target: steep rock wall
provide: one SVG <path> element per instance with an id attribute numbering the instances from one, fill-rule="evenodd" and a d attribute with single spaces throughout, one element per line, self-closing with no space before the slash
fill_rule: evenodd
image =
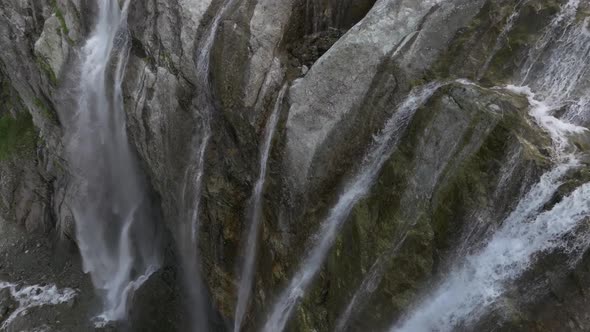
<path id="1" fill-rule="evenodd" d="M 515 68 L 562 2 L 556 1 L 526 2 L 505 41 L 495 49 L 503 28 L 518 2 L 514 1 L 446 1 L 432 8 L 429 1 L 383 1 L 343 2 L 340 7 L 323 0 L 322 26 L 334 26 L 341 31 L 328 36 L 309 37 L 309 17 L 305 15 L 306 1 L 278 0 L 251 0 L 238 2 L 223 18 L 213 47 L 211 75 L 216 99 L 212 141 L 207 151 L 203 200 L 201 247 L 205 279 L 222 320 L 220 329 L 230 325 L 235 303 L 236 264 L 243 235 L 246 205 L 257 175 L 258 150 L 266 122 L 283 82 L 291 84 L 271 154 L 264 208 L 264 225 L 253 306 L 247 327 L 256 328 L 304 254 L 308 237 L 316 231 L 344 181 L 359 166 L 361 156 L 376 132 L 411 88 L 433 79 L 470 78 L 488 86 L 508 84 Z M 513 200 L 547 166 L 544 150 L 548 140 L 526 116 L 527 100 L 484 88 L 453 86 L 442 91 L 418 112 L 395 155 L 388 161 L 370 195 L 357 205 L 310 294 L 306 297 L 290 328 L 294 330 L 330 330 L 374 260 L 389 251 L 405 224 L 416 224 L 398 255 L 390 259 L 385 276 L 365 308 L 356 312 L 351 327 L 355 330 L 383 327 L 404 309 L 433 274 L 453 255 L 453 240 L 467 227 L 476 210 L 499 217 L 511 209 Z M 93 7 L 90 1 L 9 1 L 0 4 L 0 69 L 2 101 L 0 121 L 17 122 L 18 153 L 4 159 L 0 148 L 1 213 L 4 220 L 25 225 L 27 229 L 72 236 L 73 219 L 68 209 L 68 166 L 63 160 L 62 123 L 72 105 L 67 92 L 78 51 L 92 27 Z M 178 225 L 180 192 L 192 145 L 201 133 L 195 58 L 204 33 L 223 1 L 150 0 L 131 2 L 129 21 L 132 43 L 124 88 L 129 135 L 160 204 L 168 230 L 173 235 Z M 154 289 L 165 289 L 178 283 L 173 240 L 168 240 L 169 260 Z M 516 161 L 512 177 L 502 180 L 493 177 L 514 154 Z M 178 300 L 180 289 L 162 293 L 171 303 Z M 318 47 L 311 56 L 299 54 L 297 48 Z M 499 196 L 494 196 L 500 180 L 510 184 Z"/>

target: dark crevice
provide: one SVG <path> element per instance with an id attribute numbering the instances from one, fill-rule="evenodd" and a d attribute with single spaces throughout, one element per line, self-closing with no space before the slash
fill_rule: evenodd
<path id="1" fill-rule="evenodd" d="M 363 19 L 374 5 L 375 0 L 361 0 L 357 1 L 347 0 L 299 0 L 294 6 L 293 12 L 288 30 L 283 41 L 292 67 L 300 71 L 303 66 L 309 68 L 322 56 L 351 28 Z M 301 74 L 305 74 L 305 68 Z"/>
<path id="2" fill-rule="evenodd" d="M 304 21 L 306 34 L 314 34 L 331 29 L 344 30 L 348 30 L 363 18 L 375 4 L 376 0 L 305 0 L 304 7 Z"/>

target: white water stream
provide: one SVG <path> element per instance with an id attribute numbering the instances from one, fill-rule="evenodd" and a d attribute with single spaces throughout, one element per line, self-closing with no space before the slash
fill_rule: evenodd
<path id="1" fill-rule="evenodd" d="M 129 49 L 129 40 L 126 23 L 129 1 L 124 1 L 121 8 L 116 0 L 97 1 L 98 15 L 96 25 L 81 51 L 81 65 L 78 91 L 78 108 L 71 123 L 67 124 L 65 143 L 68 158 L 74 173 L 74 184 L 77 191 L 72 200 L 72 211 L 75 219 L 77 240 L 83 260 L 84 271 L 90 274 L 95 287 L 104 298 L 104 311 L 99 318 L 106 321 L 123 319 L 127 316 L 129 295 L 159 267 L 159 255 L 154 225 L 147 195 L 147 189 L 133 153 L 128 142 L 121 85 L 124 75 Z"/>
<path id="2" fill-rule="evenodd" d="M 198 138 L 193 142 L 194 149 L 191 154 L 191 159 L 185 173 L 184 185 L 181 191 L 181 198 L 183 205 L 183 227 L 179 228 L 178 240 L 183 264 L 184 278 L 188 293 L 187 297 L 188 309 L 192 314 L 192 330 L 197 331 L 205 331 L 209 329 L 208 322 L 209 317 L 206 291 L 205 291 L 201 275 L 201 262 L 199 254 L 200 208 L 202 198 L 203 182 L 205 170 L 207 148 L 212 135 L 211 120 L 215 110 L 215 99 L 213 93 L 210 76 L 211 72 L 211 53 L 220 24 L 227 12 L 237 0 L 225 0 L 203 36 L 197 48 L 196 63 L 198 96 L 197 105 L 201 122 L 199 128 L 203 131 L 194 137 Z"/>
<path id="3" fill-rule="evenodd" d="M 562 248 L 566 244 L 561 237 L 577 228 L 579 222 L 590 215 L 590 205 L 588 199 L 590 192 L 590 184 L 584 184 L 550 210 L 531 218 L 515 213 L 509 217 L 482 251 L 466 258 L 456 270 L 451 271 L 450 276 L 405 320 L 393 327 L 390 331 L 451 331 L 458 325 L 474 322 L 489 310 L 504 292 L 506 285 L 519 277 L 533 262 L 536 254 Z M 567 167 L 563 166 L 546 175 L 521 202 L 518 210 L 531 210 L 528 206 L 540 201 L 559 187 L 554 176 Z"/>
<path id="4" fill-rule="evenodd" d="M 239 332 L 249 303 L 253 285 L 252 286 L 255 267 L 262 214 L 262 202 L 264 186 L 267 172 L 267 166 L 273 139 L 280 116 L 280 112 L 288 86 L 286 83 L 279 93 L 272 113 L 268 121 L 261 151 L 259 177 L 255 185 L 254 190 L 249 202 L 248 213 L 248 230 L 242 244 L 244 257 L 240 268 L 241 272 L 238 291 L 238 298 L 235 315 L 234 324 L 234 331 Z"/>
<path id="5" fill-rule="evenodd" d="M 568 253 L 583 252 L 588 241 L 583 239 L 568 240 L 566 236 L 574 234 L 581 222 L 590 216 L 590 183 L 583 184 L 547 211 L 542 211 L 563 182 L 564 175 L 580 165 L 575 147 L 570 144 L 571 137 L 587 134 L 587 129 L 565 119 L 559 119 L 553 113 L 566 107 L 565 115 L 575 113 L 570 119 L 578 118 L 579 114 L 588 111 L 586 98 L 578 96 L 587 93 L 582 74 L 588 71 L 588 52 L 590 48 L 590 37 L 587 33 L 585 24 L 575 23 L 576 10 L 579 4 L 579 0 L 570 0 L 552 22 L 537 45 L 533 47 L 523 70 L 521 81 L 531 86 L 509 86 L 503 89 L 527 96 L 530 106 L 530 115 L 550 136 L 553 142 L 553 158 L 556 165 L 540 179 L 520 201 L 515 210 L 502 222 L 500 227 L 479 252 L 468 256 L 465 260 L 457 263 L 429 296 L 422 300 L 420 304 L 404 318 L 392 327 L 390 331 L 451 331 L 458 326 L 468 325 L 475 322 L 496 305 L 510 284 L 514 282 L 535 263 L 539 254 L 561 251 Z M 576 260 L 579 256 L 575 255 L 569 259 Z M 543 66 L 537 66 L 542 58 Z"/>
<path id="6" fill-rule="evenodd" d="M 46 285 L 42 286 L 38 285 L 24 286 L 20 286 L 16 284 L 4 282 L 0 281 L 0 290 L 8 289 L 12 298 L 18 303 L 18 307 L 6 318 L 0 326 L 0 330 L 6 331 L 9 330 L 11 324 L 19 317 L 25 316 L 30 309 L 48 305 L 57 305 L 67 303 L 74 300 L 77 295 L 76 291 L 70 288 L 58 289 L 56 285 Z"/>
<path id="7" fill-rule="evenodd" d="M 305 293 L 313 279 L 319 270 L 335 240 L 336 235 L 357 202 L 366 195 L 385 162 L 396 148 L 399 140 L 417 109 L 425 103 L 444 83 L 435 82 L 415 89 L 408 95 L 385 125 L 367 154 L 360 169 L 357 174 L 345 187 L 336 204 L 331 210 L 316 236 L 317 242 L 313 244 L 309 253 L 286 289 L 281 293 L 263 330 L 269 332 L 282 331 L 296 306 Z"/>
<path id="8" fill-rule="evenodd" d="M 367 154 L 357 174 L 345 186 L 336 203 L 314 237 L 308 253 L 285 290 L 279 295 L 263 328 L 267 332 L 276 332 L 284 329 L 296 306 L 304 295 L 316 275 L 322 266 L 339 230 L 358 201 L 366 195 L 385 162 L 396 148 L 399 138 L 412 118 L 416 110 L 425 103 L 436 90 L 447 83 L 435 82 L 413 89 L 398 107 L 395 113 L 387 122 Z M 400 23 L 408 30 L 408 34 L 393 54 L 393 57 L 397 56 L 398 52 L 416 31 L 411 30 L 418 28 L 420 18 L 427 14 L 428 10 L 439 4 L 442 0 L 429 0 L 420 2 L 402 1 L 397 11 L 401 19 Z M 385 6 L 385 2 L 378 2 L 374 7 Z"/>

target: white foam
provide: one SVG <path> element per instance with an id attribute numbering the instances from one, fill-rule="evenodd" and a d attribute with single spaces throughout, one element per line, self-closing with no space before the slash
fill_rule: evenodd
<path id="1" fill-rule="evenodd" d="M 555 109 L 556 106 L 553 106 L 543 101 L 537 100 L 536 96 L 528 86 L 521 86 L 509 85 L 504 88 L 512 92 L 526 96 L 531 107 L 530 110 L 530 114 L 542 128 L 544 128 L 551 136 L 557 153 L 563 153 L 569 145 L 569 136 L 573 134 L 580 134 L 588 131 L 588 129 L 557 118 L 551 114 Z"/>
<path id="2" fill-rule="evenodd" d="M 0 290 L 5 289 L 9 289 L 12 297 L 18 304 L 18 308 L 10 314 L 0 327 L 0 329 L 4 330 L 8 328 L 16 318 L 26 315 L 28 310 L 37 307 L 52 305 L 57 305 L 67 303 L 75 298 L 78 293 L 74 290 L 69 288 L 59 289 L 54 284 L 45 286 L 35 285 L 19 287 L 17 284 L 5 282 L 0 282 Z"/>
<path id="3" fill-rule="evenodd" d="M 459 325 L 475 321 L 488 311 L 504 293 L 507 285 L 515 280 L 535 262 L 537 254 L 562 249 L 567 251 L 571 249 L 571 244 L 564 240 L 564 236 L 575 230 L 579 223 L 590 215 L 590 184 L 586 183 L 577 189 L 550 210 L 533 217 L 528 213 L 524 214 L 518 213 L 511 215 L 483 249 L 479 253 L 466 257 L 464 262 L 455 268 L 431 296 L 426 299 L 414 312 L 399 324 L 393 327 L 391 331 L 417 332 L 426 331 L 451 331 Z M 526 211 L 531 200 L 546 195 L 537 195 L 537 192 L 551 193 L 558 183 L 546 176 L 521 203 Z"/>
<path id="4" fill-rule="evenodd" d="M 580 0 L 570 0 L 553 20 L 543 36 L 531 50 L 521 75 L 521 82 L 527 82 L 531 87 L 523 85 L 508 85 L 504 89 L 525 96 L 530 104 L 530 116 L 551 136 L 556 166 L 542 177 L 519 202 L 515 210 L 502 222 L 500 227 L 479 252 L 468 256 L 462 261 L 458 261 L 431 294 L 403 319 L 392 327 L 391 331 L 421 332 L 426 331 L 450 331 L 478 320 L 496 305 L 508 286 L 516 281 L 535 263 L 540 255 L 561 250 L 570 256 L 570 263 L 576 261 L 590 245 L 587 234 L 575 234 L 581 222 L 590 216 L 590 183 L 585 183 L 547 211 L 541 211 L 562 184 L 564 175 L 580 165 L 576 151 L 569 141 L 571 135 L 587 133 L 587 129 L 569 120 L 582 118 L 588 104 L 584 85 L 580 83 L 587 69 L 590 40 L 580 26 L 575 23 L 576 13 Z M 565 107 L 565 120 L 557 118 L 553 113 Z M 535 73 L 532 68 L 543 59 L 542 73 Z M 546 49 L 551 41 L 556 43 L 552 49 Z"/>

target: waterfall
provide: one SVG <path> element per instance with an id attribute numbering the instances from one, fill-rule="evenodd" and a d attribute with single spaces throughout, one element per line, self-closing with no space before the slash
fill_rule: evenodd
<path id="1" fill-rule="evenodd" d="M 357 202 L 366 195 L 382 167 L 396 148 L 401 136 L 410 122 L 416 110 L 420 107 L 441 87 L 449 83 L 435 82 L 413 89 L 399 106 L 393 116 L 388 120 L 364 159 L 361 167 L 356 176 L 346 185 L 337 202 L 330 212 L 314 239 L 317 239 L 310 251 L 286 289 L 281 293 L 264 327 L 264 331 L 271 332 L 282 331 L 291 315 L 293 310 L 305 293 L 310 284 L 320 268 L 334 242 L 338 231 L 346 220 L 349 214 Z"/>
<path id="2" fill-rule="evenodd" d="M 336 322 L 335 331 L 347 331 L 351 319 L 365 303 L 366 300 L 372 295 L 379 285 L 383 277 L 390 265 L 390 257 L 394 257 L 404 245 L 409 231 L 414 227 L 418 219 L 418 217 L 408 220 L 401 226 L 392 242 L 392 246 L 379 256 L 366 274 L 360 286 L 355 292 L 342 314 L 338 318 Z M 464 79 L 458 79 L 454 82 L 465 85 L 481 87 L 471 81 Z M 438 178 L 440 174 L 432 174 L 433 178 Z"/>
<path id="3" fill-rule="evenodd" d="M 562 183 L 560 179 L 570 170 L 579 164 L 573 159 L 571 162 L 560 165 L 545 175 L 533 190 L 532 189 L 523 200 L 511 214 L 502 224 L 523 222 L 529 219 L 539 212 L 550 199 Z M 337 325 L 337 331 L 345 331 L 350 318 L 359 305 L 363 304 L 364 300 L 373 293 L 380 283 L 389 258 L 395 256 L 404 243 L 407 233 L 407 231 L 415 225 L 411 224 L 404 227 L 400 232 L 401 235 L 393 241 L 394 245 L 392 248 L 379 257 L 373 265 L 359 288 L 355 293 L 352 299 L 339 319 Z"/>
<path id="4" fill-rule="evenodd" d="M 202 131 L 192 143 L 194 147 L 189 164 L 185 172 L 184 185 L 181 191 L 181 202 L 185 212 L 182 216 L 183 223 L 179 229 L 178 239 L 184 273 L 184 280 L 188 291 L 187 298 L 189 312 L 195 313 L 192 317 L 193 331 L 208 331 L 208 308 L 206 302 L 206 293 L 201 276 L 199 251 L 200 209 L 201 197 L 205 167 L 205 160 L 207 148 L 212 135 L 211 124 L 211 118 L 215 111 L 215 102 L 210 77 L 211 53 L 219 26 L 228 9 L 232 7 L 236 0 L 225 0 L 212 22 L 204 33 L 202 41 L 198 45 L 195 63 L 198 89 L 197 106 L 199 110 L 200 124 Z"/>
<path id="5" fill-rule="evenodd" d="M 590 39 L 585 22 L 576 24 L 575 19 L 578 0 L 569 0 L 552 22 L 538 43 L 532 49 L 518 80 L 531 86 L 509 86 L 503 89 L 525 95 L 529 99 L 531 117 L 551 136 L 553 144 L 553 158 L 556 165 L 541 178 L 520 201 L 515 210 L 502 222 L 501 226 L 478 253 L 467 256 L 463 262 L 458 262 L 439 286 L 400 322 L 392 327 L 391 331 L 450 331 L 458 326 L 475 322 L 495 306 L 509 284 L 517 279 L 534 264 L 539 253 L 549 253 L 559 250 L 572 254 L 585 251 L 589 242 L 583 238 L 588 235 L 575 233 L 581 222 L 590 215 L 590 183 L 583 184 L 549 210 L 542 211 L 544 206 L 553 196 L 563 182 L 563 176 L 580 165 L 575 148 L 569 142 L 570 136 L 587 134 L 587 129 L 567 120 L 557 118 L 553 113 L 559 109 L 566 108 L 566 118 L 576 119 L 581 112 L 587 111 L 587 98 L 581 96 L 588 94 L 581 78 L 588 69 L 588 53 L 590 49 Z M 570 258 L 573 262 L 579 257 Z M 567 117 L 568 113 L 576 116 Z M 573 240 L 566 235 L 572 235 Z"/>
<path id="6" fill-rule="evenodd" d="M 406 320 L 399 325 L 393 327 L 391 331 L 452 331 L 456 325 L 473 322 L 487 312 L 504 291 L 505 283 L 516 279 L 530 266 L 535 254 L 562 248 L 566 245 L 562 237 L 575 229 L 579 222 L 590 215 L 590 205 L 587 198 L 590 193 L 590 184 L 586 183 L 579 188 L 549 211 L 540 214 L 531 220 L 515 218 L 506 222 L 480 253 L 467 257 L 462 267 L 452 272 L 448 279 Z M 551 181 L 542 181 L 530 192 L 529 199 L 538 191 L 547 191 L 543 184 L 556 184 Z M 521 204 L 528 203 L 526 199 Z"/>
<path id="7" fill-rule="evenodd" d="M 235 315 L 234 331 L 239 332 L 246 312 L 252 290 L 253 276 L 255 266 L 260 224 L 262 220 L 262 202 L 263 192 L 267 171 L 267 165 L 273 138 L 278 123 L 280 112 L 288 86 L 286 83 L 279 93 L 272 113 L 269 119 L 265 132 L 263 145 L 261 151 L 259 177 L 254 188 L 254 190 L 249 202 L 248 213 L 249 228 L 246 236 L 243 240 L 243 246 L 244 260 L 241 267 L 241 274 L 239 282 L 238 294 L 238 298 Z"/>
<path id="8" fill-rule="evenodd" d="M 99 318 L 105 321 L 124 319 L 127 314 L 129 297 L 159 266 L 159 256 L 153 220 L 145 182 L 141 176 L 137 162 L 128 142 L 121 85 L 124 75 L 129 49 L 129 38 L 126 25 L 126 18 L 129 1 L 124 2 L 121 9 L 117 0 L 106 0 L 97 2 L 99 16 L 95 27 L 81 51 L 81 65 L 77 104 L 78 108 L 66 129 L 65 144 L 68 158 L 74 174 L 73 182 L 77 191 L 72 199 L 72 210 L 76 224 L 76 234 L 85 272 L 90 273 L 94 286 L 104 298 L 104 311 Z"/>

